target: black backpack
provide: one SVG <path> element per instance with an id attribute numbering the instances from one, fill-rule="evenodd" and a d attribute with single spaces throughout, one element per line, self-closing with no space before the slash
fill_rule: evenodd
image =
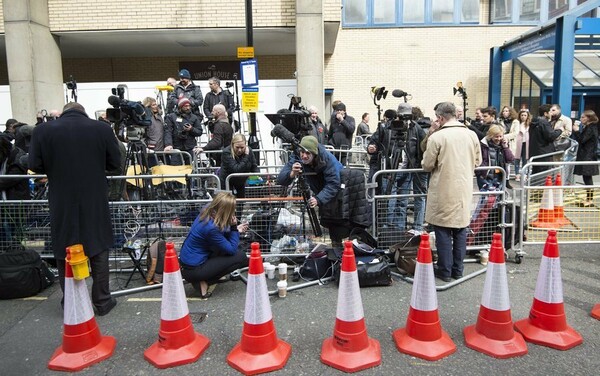
<path id="1" fill-rule="evenodd" d="M 42 260 L 38 252 L 30 249 L 26 249 L 20 245 L 9 247 L 7 251 L 0 254 L 0 299 L 10 299 L 27 297 L 35 295 L 49 286 L 53 283 L 55 278 L 52 272 L 48 268 L 47 264 Z"/>

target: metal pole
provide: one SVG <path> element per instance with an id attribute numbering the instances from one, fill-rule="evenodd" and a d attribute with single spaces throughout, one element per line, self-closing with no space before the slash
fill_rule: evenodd
<path id="1" fill-rule="evenodd" d="M 249 127 L 249 134 L 248 145 L 252 150 L 256 150 L 260 149 L 260 145 L 256 133 L 257 133 L 256 126 L 256 113 L 251 111 L 248 115 Z M 245 0 L 246 20 L 246 35 L 247 43 L 246 43 L 248 47 L 253 47 L 253 31 L 252 8 L 252 0 Z M 259 155 L 258 153 L 255 153 L 255 157 L 257 164 L 260 164 Z"/>

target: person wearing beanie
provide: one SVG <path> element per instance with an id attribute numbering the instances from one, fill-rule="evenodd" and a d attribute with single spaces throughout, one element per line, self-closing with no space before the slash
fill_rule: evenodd
<path id="1" fill-rule="evenodd" d="M 291 185 L 300 174 L 305 174 L 305 179 L 313 195 L 308 201 L 308 205 L 313 208 L 318 206 L 321 219 L 331 213 L 339 213 L 341 209 L 338 195 L 341 191 L 341 173 L 343 166 L 323 145 L 319 144 L 316 137 L 309 135 L 303 137 L 300 143 L 300 148 L 293 155 L 280 172 L 277 179 L 277 184 L 287 186 Z M 322 223 L 323 226 L 328 228 L 330 237 L 334 246 L 341 246 L 343 238 L 348 237 L 350 230 L 349 222 L 343 220 L 338 216 L 338 220 L 334 222 Z"/>
<path id="2" fill-rule="evenodd" d="M 179 100 L 186 97 L 190 102 L 192 114 L 195 114 L 202 122 L 203 116 L 201 109 L 203 102 L 203 97 L 201 88 L 193 83 L 191 73 L 186 69 L 181 69 L 179 72 L 180 81 L 175 86 L 173 91 L 169 95 L 167 101 L 167 114 L 174 113 L 179 107 Z"/>
<path id="3" fill-rule="evenodd" d="M 344 103 L 340 102 L 334 106 L 334 112 L 331 117 L 328 133 L 329 144 L 336 149 L 350 149 L 352 145 L 352 137 L 355 131 L 356 126 L 355 119 L 351 116 L 347 115 L 346 111 L 346 107 Z M 338 160 L 345 166 L 347 158 L 347 153 L 339 153 Z"/>
<path id="4" fill-rule="evenodd" d="M 193 155 L 193 150 L 197 143 L 196 138 L 201 136 L 203 132 L 201 119 L 192 112 L 192 101 L 186 97 L 182 97 L 177 102 L 177 108 L 176 112 L 170 113 L 165 117 L 164 140 L 164 151 L 170 151 L 174 149 L 178 149 Z M 191 164 L 191 161 L 184 160 L 181 154 L 171 155 L 171 164 L 176 165 Z"/>

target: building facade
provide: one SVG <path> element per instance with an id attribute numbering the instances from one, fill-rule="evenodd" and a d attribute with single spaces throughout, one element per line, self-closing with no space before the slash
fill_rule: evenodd
<path id="1" fill-rule="evenodd" d="M 490 49 L 523 33 L 539 23 L 578 5 L 582 0 L 408 0 L 252 0 L 252 32 L 249 37 L 246 27 L 246 1 L 189 0 L 185 2 L 169 0 L 122 1 L 118 0 L 1 0 L 0 45 L 7 52 L 0 60 L 0 85 L 10 85 L 13 116 L 31 122 L 40 108 L 60 108 L 65 100 L 63 83 L 69 81 L 71 76 L 79 82 L 159 81 L 175 75 L 187 63 L 206 63 L 212 67 L 227 63 L 231 66 L 237 64 L 236 47 L 247 45 L 248 37 L 252 38 L 261 79 L 297 79 L 297 90 L 305 105 L 316 105 L 327 120 L 332 100 L 343 100 L 350 114 L 359 119 L 363 112 L 371 112 L 371 129 L 376 125 L 376 104 L 383 110 L 396 107 L 402 99 L 392 97 L 392 89 L 401 89 L 411 95 L 410 103 L 423 109 L 425 115 L 432 115 L 434 104 L 447 99 L 461 105 L 463 100 L 453 94 L 453 89 L 460 80 L 468 94 L 469 115 L 477 107 L 487 105 Z M 390 95 L 375 103 L 371 88 L 385 86 Z M 508 92 L 503 90 L 503 104 L 511 104 Z"/>

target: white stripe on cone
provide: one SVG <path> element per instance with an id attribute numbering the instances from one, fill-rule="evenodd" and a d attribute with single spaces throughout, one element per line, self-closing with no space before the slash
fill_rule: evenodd
<path id="1" fill-rule="evenodd" d="M 244 317 L 244 321 L 249 324 L 257 325 L 266 323 L 272 320 L 272 313 L 268 295 L 268 290 L 265 275 L 266 274 L 263 273 L 259 274 L 248 274 Z"/>
<path id="2" fill-rule="evenodd" d="M 338 303 L 336 313 L 336 318 L 342 321 L 349 322 L 353 322 L 358 321 L 364 318 L 364 314 L 357 271 L 350 272 L 342 271 L 341 270 L 338 295 Z"/>
<path id="3" fill-rule="evenodd" d="M 555 189 L 553 191 L 553 203 L 554 207 L 560 207 L 564 206 L 562 185 L 561 188 Z"/>
<path id="4" fill-rule="evenodd" d="M 497 311 L 506 311 L 510 309 L 510 305 L 506 269 L 505 263 L 497 263 L 489 262 L 487 267 L 486 276 L 481 304 L 482 305 L 489 309 Z"/>
<path id="5" fill-rule="evenodd" d="M 540 205 L 540 209 L 545 209 L 549 210 L 554 209 L 553 189 L 545 189 L 544 191 L 543 189 L 542 201 Z"/>
<path id="6" fill-rule="evenodd" d="M 561 273 L 560 262 L 560 258 L 549 257 L 543 256 L 542 258 L 534 295 L 537 300 L 547 303 L 563 303 L 563 295 Z"/>
<path id="7" fill-rule="evenodd" d="M 75 280 L 72 278 L 65 278 L 64 314 L 64 325 L 77 325 L 91 320 L 94 316 L 92 304 L 90 299 L 85 280 Z"/>
<path id="8" fill-rule="evenodd" d="M 430 311 L 437 310 L 438 306 L 433 267 L 431 263 L 425 263 L 416 262 L 414 281 L 411 298 L 411 307 L 417 310 L 424 311 Z"/>
<path id="9" fill-rule="evenodd" d="M 178 269 L 177 271 L 163 274 L 162 298 L 161 311 L 161 319 L 164 320 L 172 321 L 180 319 L 188 315 L 189 311 L 182 279 L 181 273 Z"/>

